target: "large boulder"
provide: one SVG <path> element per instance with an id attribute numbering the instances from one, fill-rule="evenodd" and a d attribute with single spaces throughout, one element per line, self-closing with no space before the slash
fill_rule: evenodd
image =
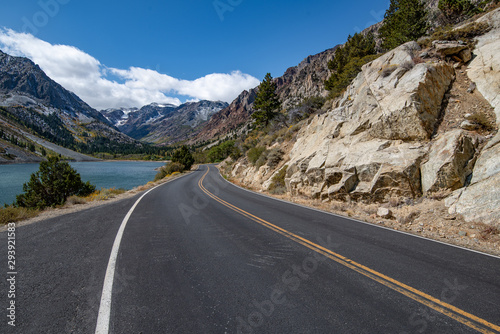
<path id="1" fill-rule="evenodd" d="M 460 130 L 453 130 L 439 136 L 433 143 L 429 153 L 429 160 L 421 166 L 422 182 L 422 188 L 423 192 L 434 192 L 447 189 L 455 190 L 464 186 L 467 178 L 472 172 L 476 159 L 476 151 L 479 143 L 477 138 L 470 133 Z"/>
<path id="2" fill-rule="evenodd" d="M 478 221 L 494 225 L 500 227 L 500 132 L 494 137 L 483 150 L 476 163 L 471 181 L 471 185 L 464 189 L 460 189 L 451 197 L 446 202 L 447 206 L 450 206 L 450 213 L 461 213 L 467 221 Z"/>
<path id="3" fill-rule="evenodd" d="M 479 19 L 478 22 L 487 22 L 492 28 L 488 34 L 478 37 L 476 47 L 474 51 L 474 58 L 469 65 L 467 73 L 471 80 L 476 83 L 478 89 L 482 94 L 491 104 L 495 108 L 495 112 L 497 117 L 497 124 L 500 125 L 500 84 L 500 56 L 500 41 L 499 37 L 500 33 L 500 8 Z"/>

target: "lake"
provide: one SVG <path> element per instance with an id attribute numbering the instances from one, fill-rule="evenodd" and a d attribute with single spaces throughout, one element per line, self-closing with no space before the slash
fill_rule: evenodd
<path id="1" fill-rule="evenodd" d="M 89 181 L 98 188 L 122 188 L 128 190 L 153 180 L 156 174 L 155 169 L 166 164 L 162 162 L 140 162 L 118 161 L 100 161 L 96 162 L 70 162 L 70 165 L 80 174 L 83 181 Z M 40 164 L 14 164 L 10 165 L 0 165 L 0 205 L 13 203 L 17 195 L 23 192 L 22 188 L 23 184 L 29 181 L 30 175 L 38 170 Z"/>

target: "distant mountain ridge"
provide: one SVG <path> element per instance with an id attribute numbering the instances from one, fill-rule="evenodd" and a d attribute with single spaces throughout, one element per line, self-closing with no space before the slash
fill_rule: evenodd
<path id="1" fill-rule="evenodd" d="M 121 131 L 133 138 L 147 142 L 162 144 L 171 144 L 188 139 L 191 136 L 195 135 L 202 125 L 206 123 L 213 115 L 228 106 L 227 102 L 217 101 L 218 102 L 204 100 L 197 102 L 190 102 L 177 106 L 170 104 L 160 104 L 154 103 L 144 106 L 139 109 L 135 108 L 113 109 L 102 110 L 101 113 L 115 126 Z"/>
<path id="2" fill-rule="evenodd" d="M 109 125 L 106 119 L 97 111 L 84 102 L 75 94 L 67 90 L 47 76 L 43 70 L 37 65 L 27 58 L 10 56 L 0 50 L 0 94 L 0 105 L 5 106 L 21 105 L 26 107 L 31 106 L 45 106 L 47 111 L 58 109 L 63 112 L 75 117 L 84 122 L 94 119 Z"/>
<path id="3" fill-rule="evenodd" d="M 0 128 L 4 137 L 17 138 L 22 142 L 34 141 L 26 136 L 27 130 L 41 140 L 35 140 L 42 144 L 44 139 L 69 149 L 90 153 L 105 151 L 112 151 L 124 144 L 134 147 L 141 144 L 118 131 L 104 116 L 84 102 L 78 96 L 64 88 L 46 75 L 40 67 L 27 58 L 10 56 L 0 50 Z"/>

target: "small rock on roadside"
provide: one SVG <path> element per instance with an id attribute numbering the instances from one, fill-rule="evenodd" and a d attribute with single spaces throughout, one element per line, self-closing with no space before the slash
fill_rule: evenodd
<path id="1" fill-rule="evenodd" d="M 377 211 L 377 216 L 388 219 L 388 218 L 392 217 L 392 211 L 387 208 L 380 207 Z"/>

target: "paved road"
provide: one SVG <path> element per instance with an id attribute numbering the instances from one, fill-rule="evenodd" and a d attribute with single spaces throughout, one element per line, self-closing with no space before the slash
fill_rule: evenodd
<path id="1" fill-rule="evenodd" d="M 6 279 L 0 282 L 3 313 L 0 333 L 95 333 L 100 309 L 105 277 L 115 238 L 121 226 L 125 227 L 117 254 L 112 288 L 109 318 L 100 317 L 99 322 L 109 325 L 109 333 L 478 333 L 500 333 L 500 259 L 274 200 L 238 188 L 224 181 L 213 166 L 202 166 L 200 170 L 152 190 L 137 204 L 126 225 L 121 224 L 138 197 L 18 228 L 16 232 L 16 329 L 7 326 L 8 286 Z M 0 233 L 4 261 L 1 268 L 7 274 L 7 233 Z"/>

